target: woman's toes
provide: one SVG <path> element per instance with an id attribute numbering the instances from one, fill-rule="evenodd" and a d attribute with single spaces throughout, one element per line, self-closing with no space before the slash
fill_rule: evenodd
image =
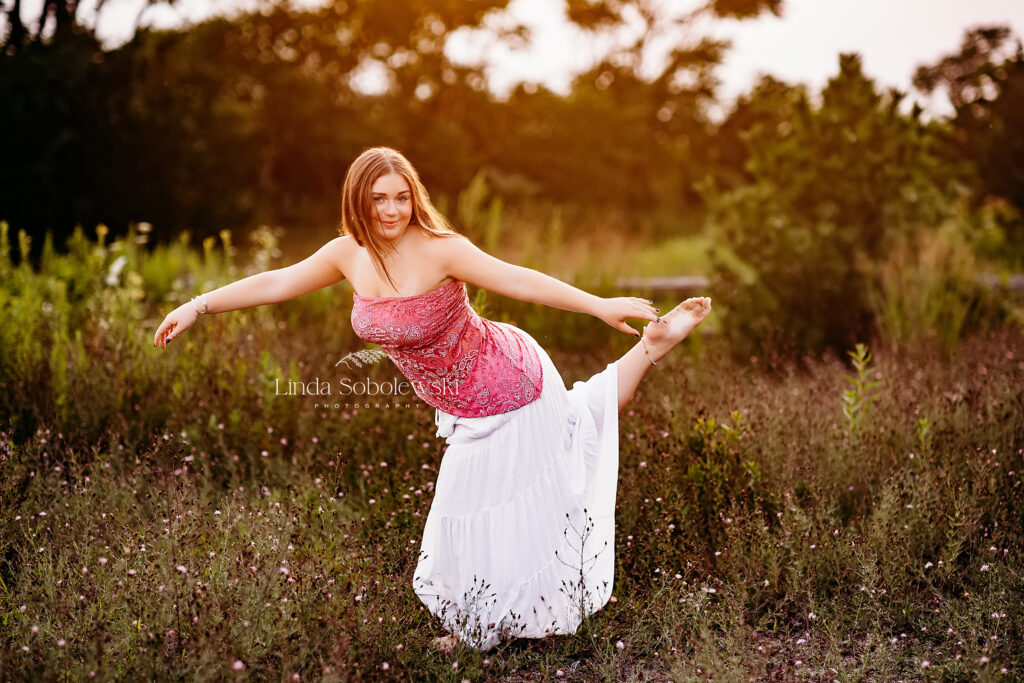
<path id="1" fill-rule="evenodd" d="M 457 642 L 457 636 L 450 634 L 445 636 L 436 638 L 433 640 L 432 645 L 443 653 L 449 655 L 453 653 Z"/>
<path id="2" fill-rule="evenodd" d="M 704 320 L 710 311 L 710 299 L 706 297 L 692 297 L 680 303 L 668 313 L 661 317 L 661 322 L 649 323 L 644 332 L 644 338 L 649 344 L 649 351 L 655 360 L 661 359 L 670 349 L 688 336 L 696 326 Z"/>

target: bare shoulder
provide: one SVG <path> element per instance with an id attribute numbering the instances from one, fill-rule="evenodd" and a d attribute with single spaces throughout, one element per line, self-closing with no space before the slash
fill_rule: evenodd
<path id="1" fill-rule="evenodd" d="M 348 277 L 348 275 L 351 271 L 353 260 L 352 260 L 358 246 L 352 235 L 342 235 L 327 242 L 324 247 L 338 266 L 339 270 Z"/>
<path id="2" fill-rule="evenodd" d="M 458 233 L 442 236 L 437 236 L 421 231 L 420 243 L 427 257 L 435 260 L 440 263 L 445 263 L 458 258 L 466 253 L 466 249 L 472 249 L 473 245 L 468 238 Z"/>
<path id="3" fill-rule="evenodd" d="M 446 276 L 512 298 L 518 298 L 518 283 L 523 273 L 519 267 L 501 260 L 487 253 L 478 247 L 468 238 L 462 235 L 456 234 L 450 237 L 433 239 L 430 244 L 430 249 L 425 250 L 425 256 Z"/>
<path id="4" fill-rule="evenodd" d="M 348 253 L 356 246 L 355 238 L 351 235 L 341 235 L 334 238 L 327 243 L 337 254 Z"/>

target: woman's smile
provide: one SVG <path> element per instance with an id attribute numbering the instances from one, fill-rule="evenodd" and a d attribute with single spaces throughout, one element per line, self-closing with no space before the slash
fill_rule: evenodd
<path id="1" fill-rule="evenodd" d="M 371 190 L 371 199 L 376 212 L 377 221 L 389 241 L 398 236 L 387 233 L 400 232 L 408 225 L 412 216 L 412 193 L 408 183 L 402 176 L 396 173 L 391 173 L 378 178 L 374 183 Z"/>

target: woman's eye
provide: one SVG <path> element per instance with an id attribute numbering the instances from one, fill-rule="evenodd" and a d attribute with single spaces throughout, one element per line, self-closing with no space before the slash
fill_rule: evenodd
<path id="1" fill-rule="evenodd" d="M 408 202 L 409 198 L 406 196 L 404 196 L 399 198 L 399 201 L 404 203 L 407 202 Z"/>

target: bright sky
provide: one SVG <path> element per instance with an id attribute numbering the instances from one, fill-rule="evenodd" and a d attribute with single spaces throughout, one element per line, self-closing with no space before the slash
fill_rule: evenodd
<path id="1" fill-rule="evenodd" d="M 854 51 L 862 55 L 866 72 L 881 84 L 908 90 L 915 67 L 957 50 L 966 28 L 984 24 L 1009 24 L 1017 37 L 1024 37 L 1024 0 L 784 0 L 783 17 L 766 15 L 754 20 L 705 22 L 694 26 L 695 36 L 706 35 L 732 39 L 733 45 L 717 74 L 722 84 L 720 93 L 728 102 L 751 87 L 759 73 L 768 73 L 789 83 L 804 82 L 817 91 L 838 69 L 838 53 Z M 501 93 L 522 80 L 542 83 L 559 92 L 566 93 L 573 74 L 587 67 L 615 42 L 625 40 L 636 24 L 622 35 L 593 39 L 574 29 L 565 17 L 561 0 L 512 0 L 506 14 L 491 18 L 494 25 L 510 22 L 510 16 L 532 28 L 531 40 L 526 47 L 514 50 L 493 39 L 489 30 L 460 31 L 449 41 L 448 54 L 458 62 L 484 61 L 493 90 Z M 168 27 L 199 20 L 215 12 L 256 5 L 254 0 L 179 0 L 175 9 L 166 4 L 150 6 L 141 17 L 144 25 Z M 107 0 L 99 19 L 98 33 L 108 48 L 127 41 L 144 0 Z M 696 0 L 654 0 L 668 15 L 679 14 L 699 4 Z M 653 43 L 647 64 L 652 68 L 678 34 L 668 34 Z M 921 102 L 937 115 L 948 111 L 948 107 L 940 96 Z M 36 16 L 43 0 L 23 0 L 24 16 Z M 83 15 L 94 24 L 96 14 L 85 10 L 95 7 L 97 0 L 83 0 Z M 317 0 L 300 0 L 295 4 L 314 5 Z"/>

